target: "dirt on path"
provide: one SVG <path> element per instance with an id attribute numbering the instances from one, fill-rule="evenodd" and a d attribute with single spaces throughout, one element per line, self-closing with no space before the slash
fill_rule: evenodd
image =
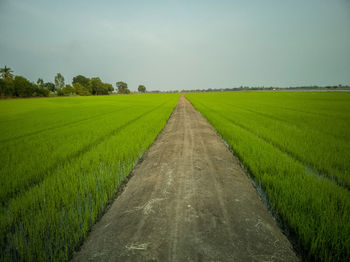
<path id="1" fill-rule="evenodd" d="M 269 261 L 299 261 L 291 245 L 278 227 L 236 159 L 210 125 L 182 95 L 168 123 L 155 142 L 145 154 L 141 163 L 137 165 L 124 191 L 114 202 L 109 210 L 93 228 L 80 251 L 74 254 L 73 261 Z"/>

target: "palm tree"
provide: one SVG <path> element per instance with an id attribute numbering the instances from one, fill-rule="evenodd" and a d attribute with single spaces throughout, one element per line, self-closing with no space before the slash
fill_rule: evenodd
<path id="1" fill-rule="evenodd" d="M 5 66 L 4 68 L 0 68 L 0 73 L 2 78 L 5 79 L 12 79 L 13 77 L 13 70 L 10 68 Z"/>

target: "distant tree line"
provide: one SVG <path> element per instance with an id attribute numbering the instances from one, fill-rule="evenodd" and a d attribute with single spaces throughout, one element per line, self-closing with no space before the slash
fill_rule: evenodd
<path id="1" fill-rule="evenodd" d="M 268 91 L 269 90 L 275 91 L 282 90 L 325 90 L 329 89 L 340 90 L 346 90 L 350 89 L 350 86 L 346 85 L 334 85 L 330 86 L 306 86 L 286 87 L 255 87 L 243 86 L 230 88 L 218 89 L 213 88 L 205 89 L 182 90 L 180 91 L 184 92 L 223 92 L 242 91 L 247 91 L 264 90 Z"/>
<path id="2" fill-rule="evenodd" d="M 0 97 L 22 97 L 47 96 L 49 95 L 49 91 L 44 84 L 42 80 L 38 80 L 38 84 L 33 83 L 21 76 L 14 76 L 12 68 L 5 67 L 0 69 Z"/>
<path id="3" fill-rule="evenodd" d="M 128 88 L 127 83 L 121 81 L 116 83 L 117 89 L 119 94 L 130 94 L 131 92 Z M 146 91 L 146 87 L 143 85 L 139 85 L 138 88 L 138 92 L 143 93 L 147 92 Z"/>
<path id="4" fill-rule="evenodd" d="M 107 95 L 114 91 L 114 89 L 112 85 L 107 83 L 103 83 L 99 77 L 88 78 L 84 76 L 80 75 L 79 75 L 75 77 L 74 77 L 72 82 L 73 86 L 69 86 L 69 91 L 73 92 L 74 94 L 81 95 Z"/>
<path id="5" fill-rule="evenodd" d="M 58 73 L 55 77 L 53 82 L 44 82 L 43 79 L 39 78 L 36 83 L 30 81 L 22 76 L 14 76 L 12 68 L 6 67 L 0 69 L 0 97 L 36 97 L 59 96 L 66 96 L 77 95 L 81 96 L 100 95 L 106 95 L 111 94 L 114 90 L 113 84 L 105 83 L 98 77 L 94 77 L 90 78 L 80 75 L 73 77 L 72 85 L 68 84 L 65 84 L 65 80 L 62 74 Z M 121 81 L 116 83 L 117 91 L 120 94 L 130 94 L 131 92 L 126 83 Z M 142 93 L 146 93 L 146 89 L 144 85 L 140 85 L 137 90 Z"/>

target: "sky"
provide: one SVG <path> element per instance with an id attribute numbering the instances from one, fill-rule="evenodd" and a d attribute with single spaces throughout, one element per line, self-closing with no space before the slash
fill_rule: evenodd
<path id="1" fill-rule="evenodd" d="M 148 90 L 180 90 L 185 89 L 230 88 L 242 86 L 274 86 L 285 87 L 289 86 L 350 84 L 350 0 L 240 0 L 220 1 L 208 0 L 146 1 L 127 0 L 123 1 L 13 0 L 0 0 L 0 67 L 6 66 L 11 67 L 16 75 L 23 75 L 33 82 L 40 78 L 53 82 L 55 76 L 59 71 L 69 84 L 74 76 L 81 74 L 87 77 L 100 77 L 102 81 L 114 84 L 118 81 L 125 81 L 131 90 L 136 90 L 139 84 L 145 85 Z"/>

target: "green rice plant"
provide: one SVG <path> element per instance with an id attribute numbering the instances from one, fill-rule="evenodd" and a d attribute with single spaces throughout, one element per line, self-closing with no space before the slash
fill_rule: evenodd
<path id="1" fill-rule="evenodd" d="M 201 112 L 223 137 L 251 174 L 256 182 L 266 194 L 270 207 L 288 231 L 290 236 L 303 251 L 303 258 L 320 261 L 346 261 L 350 259 L 350 194 L 348 185 L 349 173 L 349 149 L 350 105 L 350 94 L 296 93 L 212 93 L 210 94 L 185 94 L 191 103 Z"/>
<path id="2" fill-rule="evenodd" d="M 80 245 L 91 227 L 103 212 L 110 199 L 114 196 L 120 184 L 130 172 L 145 150 L 149 147 L 165 124 L 177 102 L 178 95 L 140 95 L 136 96 L 116 96 L 89 98 L 81 98 L 63 99 L 51 107 L 64 107 L 77 110 L 81 109 L 84 113 L 69 117 L 70 110 L 63 111 L 67 117 L 54 122 L 43 111 L 37 112 L 37 116 L 42 116 L 43 121 L 41 126 L 34 127 L 28 120 L 29 129 L 28 133 L 19 131 L 14 135 L 16 142 L 13 146 L 18 145 L 20 141 L 24 144 L 18 154 L 23 156 L 23 150 L 33 151 L 45 159 L 40 164 L 49 166 L 49 172 L 42 172 L 38 166 L 38 173 L 41 177 L 34 183 L 27 183 L 26 176 L 35 177 L 35 165 L 30 162 L 29 154 L 25 154 L 23 160 L 34 167 L 28 172 L 18 173 L 17 178 L 23 177 L 22 182 L 27 184 L 14 194 L 10 195 L 0 213 L 0 245 L 1 249 L 0 260 L 7 261 L 20 260 L 33 261 L 65 261 L 70 258 L 75 248 Z M 30 106 L 42 109 L 52 109 L 48 104 L 52 99 L 36 99 L 31 103 L 42 103 L 42 107 L 29 104 L 26 100 L 12 101 L 4 101 L 15 103 L 13 111 L 22 111 L 16 107 L 25 106 Z M 10 120 L 3 116 L 3 122 L 10 121 L 17 122 L 23 115 L 13 114 Z M 14 157 L 12 164 L 17 163 L 16 148 L 8 147 Z M 45 149 L 33 148 L 32 140 L 42 141 L 34 145 L 40 147 L 42 142 Z M 44 131 L 36 132 L 44 129 L 49 125 L 53 128 Z M 45 143 L 53 145 L 50 152 Z M 9 162 L 6 167 L 14 169 Z M 64 145 L 55 145 L 58 141 Z M 80 122 L 73 124 L 73 119 Z M 17 186 L 22 186 L 18 181 Z M 44 157 L 45 153 L 50 156 Z M 56 113 L 50 112 L 52 116 Z"/>

